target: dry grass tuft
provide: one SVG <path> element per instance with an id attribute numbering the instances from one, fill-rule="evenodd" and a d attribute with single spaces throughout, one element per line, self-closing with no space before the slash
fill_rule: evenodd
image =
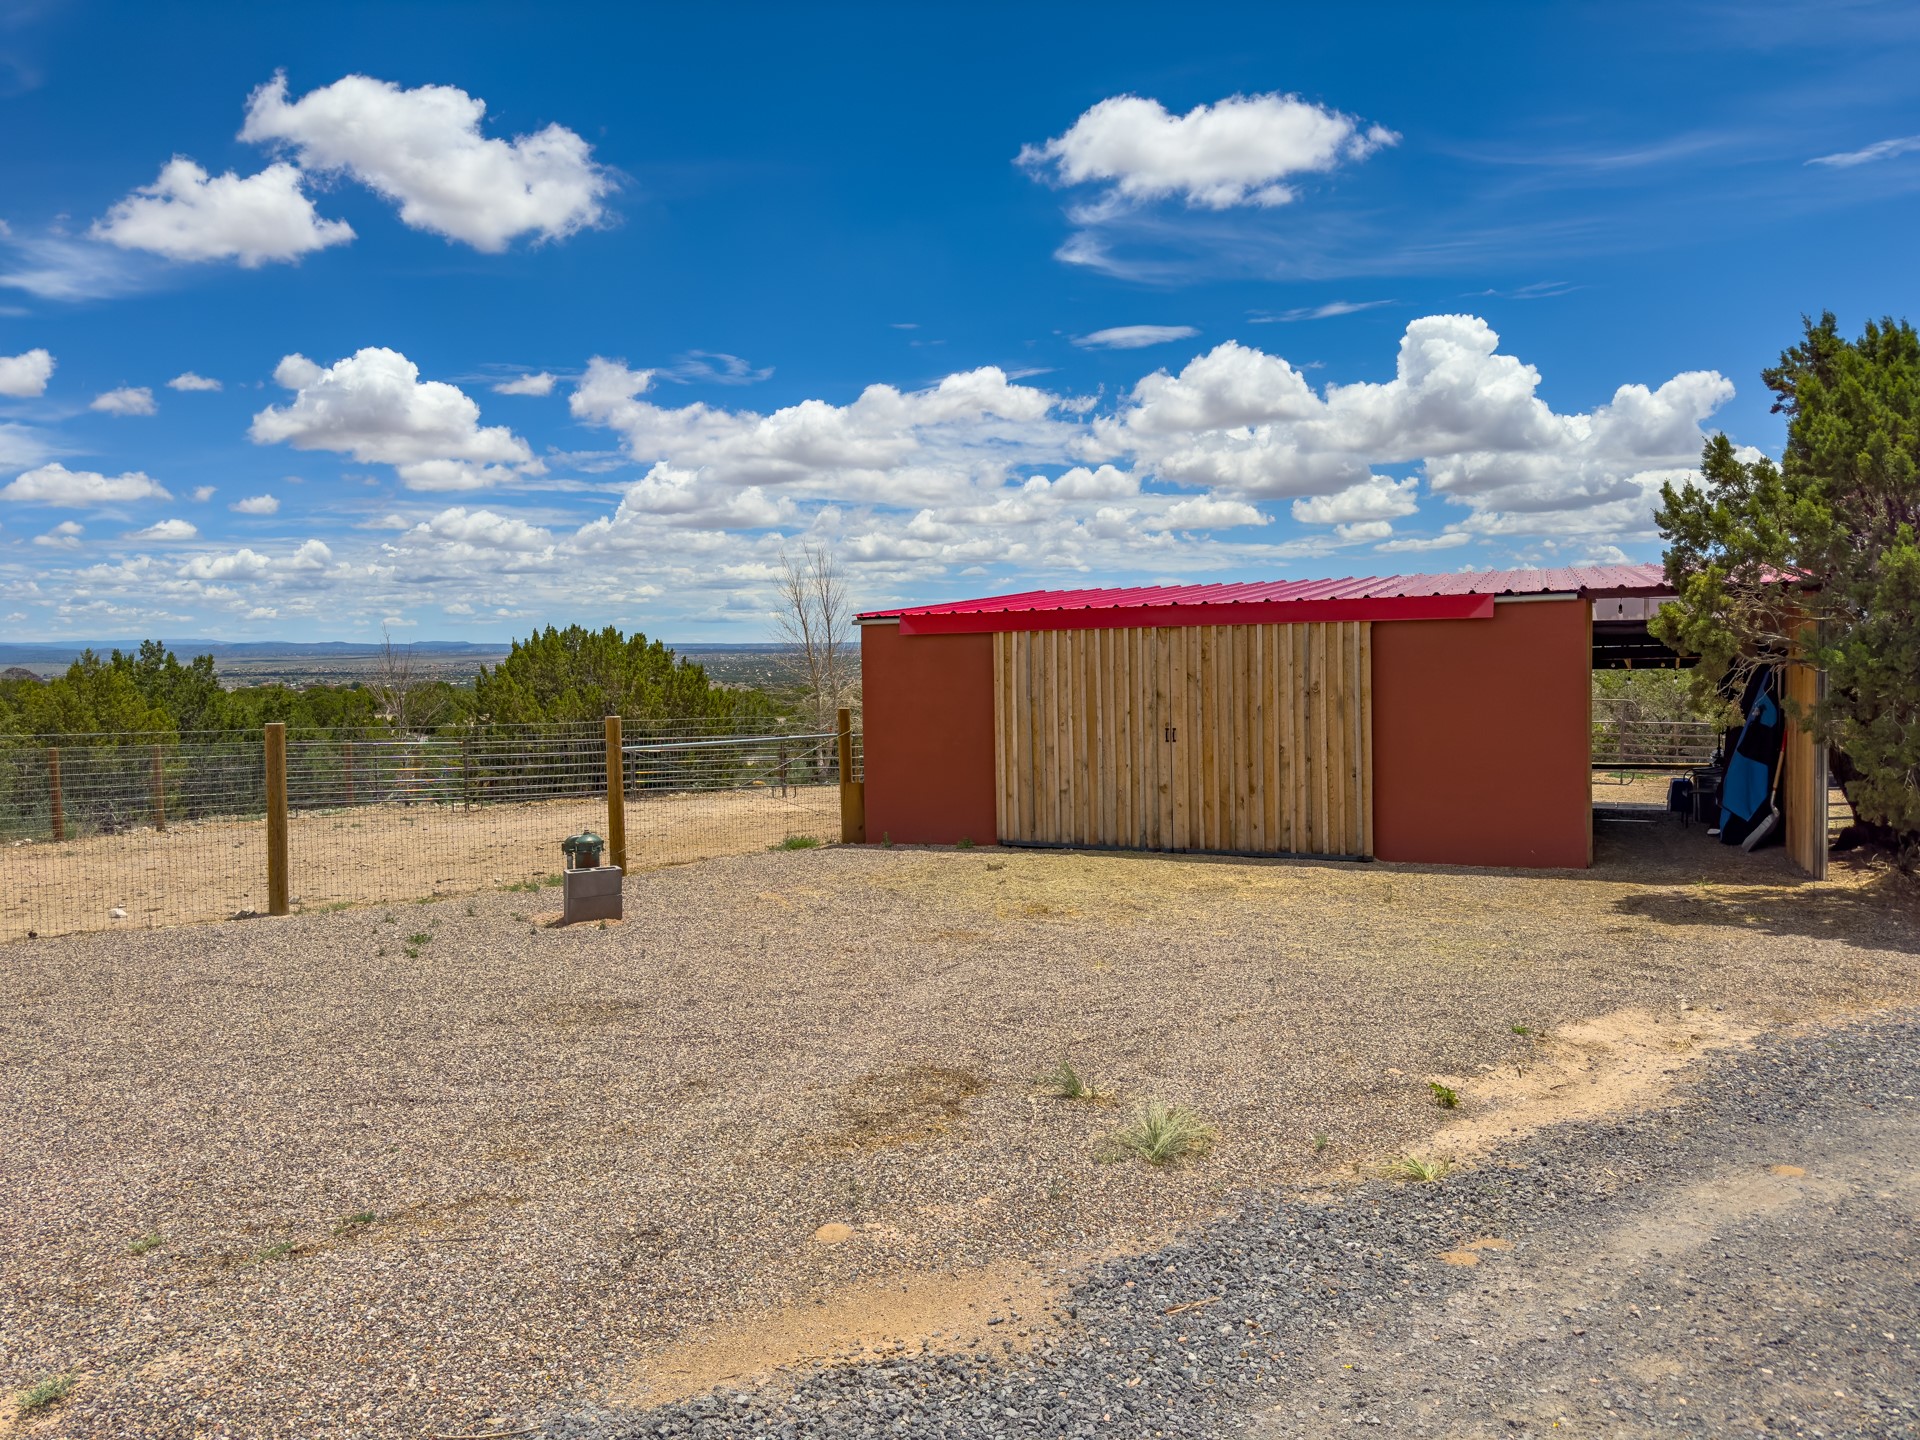
<path id="1" fill-rule="evenodd" d="M 1054 1097 L 1068 1100 L 1097 1102 L 1107 1098 L 1088 1078 L 1080 1074 L 1067 1058 L 1063 1058 L 1053 1070 L 1035 1079 L 1034 1083 Z"/>
<path id="2" fill-rule="evenodd" d="M 1110 1143 L 1123 1151 L 1133 1153 L 1151 1165 L 1166 1166 L 1188 1155 L 1197 1158 L 1209 1152 L 1217 1136 L 1216 1128 L 1190 1108 L 1150 1099 L 1138 1106 L 1132 1121 L 1113 1134 Z"/>

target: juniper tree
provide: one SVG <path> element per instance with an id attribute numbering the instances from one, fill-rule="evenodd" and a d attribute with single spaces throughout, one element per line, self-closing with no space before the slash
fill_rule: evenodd
<path id="1" fill-rule="evenodd" d="M 1858 340 L 1844 339 L 1828 312 L 1762 376 L 1787 424 L 1786 444 L 1779 465 L 1716 434 L 1704 446 L 1701 484 L 1664 485 L 1656 522 L 1669 543 L 1664 566 L 1679 600 L 1663 608 L 1652 629 L 1666 642 L 1701 659 L 1693 677 L 1698 700 L 1709 700 L 1723 676 L 1789 655 L 1795 646 L 1828 674 L 1827 694 L 1802 720 L 1835 751 L 1835 769 L 1860 820 L 1911 857 L 1920 841 L 1920 481 L 1920 336 L 1904 321 L 1869 322 Z"/>

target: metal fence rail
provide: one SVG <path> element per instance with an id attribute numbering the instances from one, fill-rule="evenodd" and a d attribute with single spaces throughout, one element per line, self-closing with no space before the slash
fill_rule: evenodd
<path id="1" fill-rule="evenodd" d="M 1706 765 L 1715 757 L 1720 738 L 1719 728 L 1709 721 L 1650 719 L 1596 709 L 1593 726 L 1592 765 L 1594 769 L 1684 769 Z"/>
<path id="2" fill-rule="evenodd" d="M 608 781 L 618 755 L 630 870 L 764 848 L 801 836 L 826 842 L 842 835 L 838 735 L 699 721 L 633 722 L 612 755 L 602 724 L 461 727 L 421 735 L 368 731 L 285 734 L 284 893 L 296 911 L 511 887 L 536 893 L 558 877 L 561 837 L 609 825 Z M 179 736 L 101 735 L 0 738 L 0 941 L 123 925 L 165 925 L 268 911 L 273 804 L 262 735 L 250 732 Z M 549 896 L 529 895 L 530 911 L 547 903 Z"/>

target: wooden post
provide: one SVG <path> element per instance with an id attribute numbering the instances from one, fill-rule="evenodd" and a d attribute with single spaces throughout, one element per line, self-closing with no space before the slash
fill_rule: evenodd
<path id="1" fill-rule="evenodd" d="M 50 817 L 52 840 L 65 841 L 66 835 L 59 752 L 57 747 L 48 747 L 47 753 L 50 799 Z"/>
<path id="2" fill-rule="evenodd" d="M 839 777 L 842 843 L 856 844 L 865 842 L 864 785 L 853 778 L 853 758 L 850 708 L 839 708 L 837 715 L 837 742 Z"/>
<path id="3" fill-rule="evenodd" d="M 150 776 L 151 801 L 153 822 L 156 832 L 164 832 L 166 828 L 165 789 L 162 746 L 154 745 L 151 751 Z"/>
<path id="4" fill-rule="evenodd" d="M 286 743 L 284 722 L 270 722 L 264 726 L 265 762 L 268 914 L 283 917 L 290 913 Z"/>
<path id="5" fill-rule="evenodd" d="M 608 862 L 625 874 L 627 867 L 627 854 L 624 809 L 624 758 L 621 716 L 610 715 L 605 718 L 605 740 L 608 822 Z"/>
<path id="6" fill-rule="evenodd" d="M 349 806 L 356 804 L 354 767 L 355 761 L 355 744 L 350 740 L 345 743 L 345 802 Z"/>

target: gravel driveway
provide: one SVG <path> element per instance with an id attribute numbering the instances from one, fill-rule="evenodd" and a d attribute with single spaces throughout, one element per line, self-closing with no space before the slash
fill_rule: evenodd
<path id="1" fill-rule="evenodd" d="M 1757 1031 L 1920 998 L 1920 950 L 1906 893 L 1884 879 L 1800 886 L 1773 854 L 1746 863 L 1679 831 L 1647 826 L 1604 838 L 1598 867 L 1576 875 L 1068 854 L 834 849 L 719 860 L 634 879 L 625 926 L 556 932 L 530 926 L 511 895 L 163 931 L 68 937 L 0 948 L 0 1103 L 10 1126 L 0 1177 L 0 1389 L 71 1374 L 71 1395 L 21 1426 L 25 1434 L 387 1436 L 524 1431 L 557 1415 L 634 1414 L 777 1368 L 909 1352 L 970 1373 L 976 1355 L 1044 1357 L 1099 1309 L 1070 1287 L 1110 1258 L 1262 1206 L 1275 1190 L 1340 1192 L 1405 1153 L 1484 1156 L 1548 1120 L 1646 1104 L 1679 1068 Z M 1212 1155 L 1165 1171 L 1103 1160 L 1109 1134 L 1148 1096 L 1199 1107 L 1220 1130 Z M 1061 1102 L 1032 1082 L 1068 1054 L 1110 1101 Z M 1460 1091 L 1460 1121 L 1434 1108 L 1430 1079 Z"/>
<path id="2" fill-rule="evenodd" d="M 1662 1107 L 1623 1123 L 1566 1123 L 1434 1184 L 1373 1181 L 1336 1194 L 1265 1200 L 1157 1251 L 1112 1262 L 1066 1297 L 1072 1323 L 1037 1349 L 1011 1358 L 989 1354 L 823 1370 L 785 1394 L 730 1392 L 635 1418 L 603 1411 L 551 1423 L 548 1440 L 637 1440 L 641 1436 L 1334 1436 L 1371 1426 L 1393 1434 L 1461 1436 L 1728 1434 L 1897 1437 L 1920 1433 L 1920 1022 L 1911 1019 L 1763 1040 L 1754 1051 L 1714 1059 Z"/>

